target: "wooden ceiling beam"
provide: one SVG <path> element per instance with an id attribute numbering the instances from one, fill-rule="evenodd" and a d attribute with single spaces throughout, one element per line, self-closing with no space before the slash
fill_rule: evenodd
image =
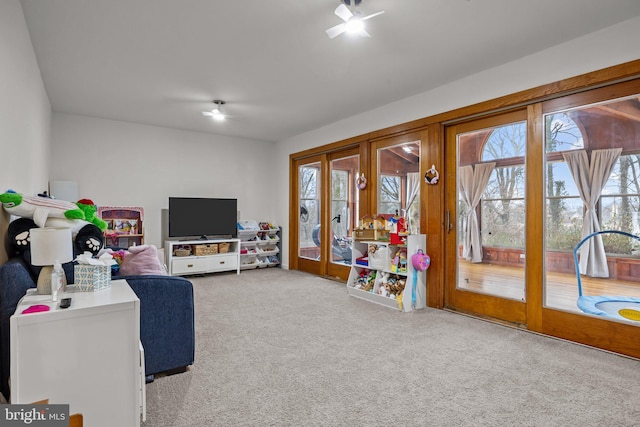
<path id="1" fill-rule="evenodd" d="M 599 105 L 594 108 L 600 110 L 617 117 L 628 119 L 635 121 L 640 121 L 640 110 L 638 114 L 634 114 L 622 111 L 603 105 Z"/>

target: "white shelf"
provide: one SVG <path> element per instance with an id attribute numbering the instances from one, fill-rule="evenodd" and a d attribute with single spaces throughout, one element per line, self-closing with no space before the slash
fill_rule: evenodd
<path id="1" fill-rule="evenodd" d="M 426 235 L 408 235 L 406 245 L 396 245 L 382 241 L 352 241 L 352 265 L 347 284 L 347 290 L 349 295 L 398 310 L 407 312 L 416 309 L 423 309 L 426 305 L 426 272 L 415 271 L 411 263 L 411 256 L 421 249 L 426 252 Z M 400 296 L 400 302 L 395 295 L 387 296 L 380 293 L 381 289 L 385 284 L 383 275 L 392 277 L 398 281 L 404 281 L 404 288 Z M 376 277 L 370 290 L 358 289 L 360 274 L 364 273 L 375 272 Z M 406 271 L 400 263 L 400 271 L 394 265 L 394 259 L 400 251 L 406 252 Z M 358 264 L 356 260 L 366 255 L 368 259 L 368 265 Z M 414 273 L 416 282 L 415 289 L 413 285 Z M 414 304 L 413 297 L 414 291 L 416 296 Z"/>
<path id="2" fill-rule="evenodd" d="M 372 292 L 360 290 L 350 286 L 348 286 L 347 289 L 349 294 L 355 297 L 362 299 L 394 309 L 401 310 L 399 305 L 397 299 L 383 296 L 376 294 Z"/>
<path id="3" fill-rule="evenodd" d="M 52 404 L 64 403 L 69 404 L 70 413 L 82 412 L 85 425 L 104 427 L 116 426 L 131 427 L 140 426 L 140 419 L 145 407 L 144 356 L 140 341 L 140 300 L 124 280 L 112 280 L 110 288 L 97 292 L 75 292 L 75 287 L 70 285 L 60 297 L 72 297 L 71 307 L 62 310 L 57 303 L 49 302 L 50 296 L 37 294 L 34 289 L 28 291 L 18 304 L 14 315 L 10 318 L 11 380 L 11 404 L 27 404 L 47 397 Z M 51 307 L 49 311 L 24 315 L 21 311 L 34 304 L 45 304 Z"/>
<path id="4" fill-rule="evenodd" d="M 240 274 L 240 252 L 241 240 L 234 239 L 186 240 L 188 241 L 170 240 L 165 242 L 165 257 L 169 275 L 178 276 L 182 276 L 235 270 L 237 274 Z M 192 246 L 192 254 L 195 253 L 194 247 L 198 245 L 219 245 L 222 244 L 229 244 L 228 252 L 203 255 L 177 256 L 174 255 L 174 247 Z"/>
<path id="5" fill-rule="evenodd" d="M 267 229 L 263 229 L 263 224 L 267 224 L 267 221 L 261 222 L 253 220 L 238 221 L 238 237 L 240 240 L 241 251 L 245 249 L 248 251 L 240 254 L 241 260 L 240 270 L 244 270 L 280 266 L 280 227 L 275 228 L 271 226 Z"/>

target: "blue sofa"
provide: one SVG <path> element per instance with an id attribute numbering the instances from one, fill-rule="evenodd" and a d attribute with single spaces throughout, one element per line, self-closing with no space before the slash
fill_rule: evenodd
<path id="1" fill-rule="evenodd" d="M 182 372 L 194 362 L 195 345 L 193 288 L 191 282 L 185 278 L 159 275 L 143 275 L 139 276 L 118 276 L 117 279 L 125 279 L 140 300 L 140 334 L 145 356 L 145 370 L 148 378 L 159 373 L 173 373 Z M 1 381 L 0 391 L 9 400 L 10 346 L 10 318 L 15 311 L 18 302 L 29 288 L 36 287 L 37 275 L 36 267 L 32 270 L 21 257 L 14 257 L 0 267 L 0 341 Z M 68 283 L 73 283 L 73 263 L 66 263 L 64 267 Z"/>

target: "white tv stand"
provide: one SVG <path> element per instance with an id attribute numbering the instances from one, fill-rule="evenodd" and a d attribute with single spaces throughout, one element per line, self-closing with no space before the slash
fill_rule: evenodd
<path id="1" fill-rule="evenodd" d="M 181 240 L 166 240 L 164 246 L 166 263 L 169 275 L 176 276 L 181 276 L 195 274 L 200 274 L 235 270 L 237 274 L 240 274 L 240 239 L 234 238 L 227 239 L 200 239 L 180 241 Z M 200 245 L 220 245 L 221 243 L 229 245 L 228 251 L 224 253 L 197 255 L 195 250 L 195 246 Z M 175 252 L 177 248 L 185 248 L 187 247 L 191 248 L 191 254 L 186 256 L 177 256 Z"/>

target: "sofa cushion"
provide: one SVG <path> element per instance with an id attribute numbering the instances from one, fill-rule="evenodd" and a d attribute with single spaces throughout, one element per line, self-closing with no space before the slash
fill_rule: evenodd
<path id="1" fill-rule="evenodd" d="M 119 274 L 128 276 L 133 275 L 165 275 L 166 273 L 158 258 L 158 252 L 156 247 L 152 245 L 140 245 L 128 248 L 122 259 Z"/>

